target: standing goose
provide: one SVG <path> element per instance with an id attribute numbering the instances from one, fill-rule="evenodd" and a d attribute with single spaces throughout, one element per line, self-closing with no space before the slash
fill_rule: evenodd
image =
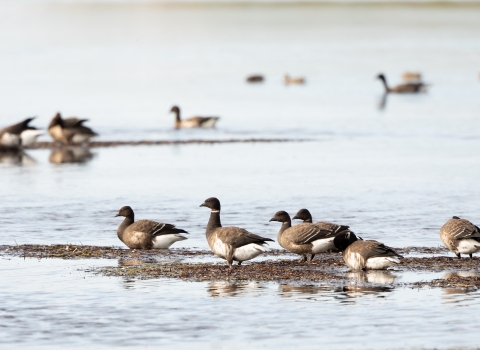
<path id="1" fill-rule="evenodd" d="M 144 220 L 134 221 L 134 212 L 130 206 L 124 206 L 119 211 L 115 217 L 120 216 L 126 217 L 117 230 L 118 238 L 127 246 L 131 249 L 168 249 L 174 242 L 181 241 L 188 239 L 180 233 L 189 233 L 184 230 L 175 228 L 175 225 L 148 220 Z"/>
<path id="2" fill-rule="evenodd" d="M 307 261 L 307 254 L 311 254 L 310 262 L 314 258 L 315 254 L 321 253 L 335 248 L 333 241 L 335 237 L 335 232 L 329 228 L 325 229 L 317 225 L 309 223 L 301 223 L 292 227 L 290 217 L 288 213 L 284 211 L 278 211 L 270 221 L 277 221 L 283 223 L 278 233 L 277 238 L 278 243 L 284 248 L 296 254 L 303 256 L 302 261 Z"/>
<path id="3" fill-rule="evenodd" d="M 469 254 L 470 258 L 473 258 L 472 254 L 480 251 L 480 228 L 476 226 L 466 219 L 462 219 L 456 216 L 454 216 L 444 224 L 440 230 L 440 237 L 445 246 L 450 250 L 456 254 L 458 258 L 461 258 L 461 254 Z"/>
<path id="4" fill-rule="evenodd" d="M 335 238 L 334 241 L 336 248 L 343 252 L 344 260 L 347 266 L 353 270 L 378 269 L 385 269 L 400 263 L 399 257 L 403 257 L 396 253 L 392 248 L 388 247 L 381 243 L 373 240 L 361 240 L 352 232 L 347 231 L 339 233 Z"/>
<path id="5" fill-rule="evenodd" d="M 99 136 L 91 129 L 83 125 L 84 122 L 88 121 L 88 119 L 79 119 L 74 117 L 63 119 L 60 113 L 57 113 L 50 123 L 48 128 L 48 132 L 55 141 L 63 143 L 65 145 L 77 144 L 81 144 L 89 141 L 92 137 Z"/>
<path id="6" fill-rule="evenodd" d="M 327 231 L 331 231 L 334 236 L 343 231 L 349 230 L 349 226 L 326 222 L 318 222 L 314 224 L 311 222 L 313 221 L 311 213 L 306 209 L 300 209 L 297 213 L 292 219 L 292 220 L 299 219 L 299 220 L 303 220 L 303 223 L 309 223 L 314 225 L 317 226 L 323 230 Z M 334 248 L 334 246 L 331 247 Z M 332 244 L 333 246 L 333 241 Z"/>
<path id="7" fill-rule="evenodd" d="M 233 261 L 238 261 L 238 265 L 247 260 L 253 259 L 264 252 L 270 250 L 263 245 L 268 241 L 274 241 L 271 239 L 262 237 L 251 233 L 244 229 L 236 227 L 222 227 L 220 219 L 220 213 L 221 207 L 220 202 L 215 196 L 207 199 L 199 206 L 210 208 L 211 212 L 209 220 L 206 229 L 206 236 L 209 246 L 214 254 L 221 258 L 226 260 L 229 267 L 232 268 Z"/>
<path id="8" fill-rule="evenodd" d="M 425 92 L 427 89 L 428 85 L 421 82 L 409 82 L 402 84 L 396 86 L 392 88 L 389 87 L 386 81 L 386 78 L 384 74 L 380 74 L 376 77 L 381 80 L 385 88 L 385 92 L 388 93 L 412 93 Z"/>
<path id="9" fill-rule="evenodd" d="M 180 108 L 177 106 L 173 106 L 170 111 L 176 114 L 175 127 L 176 129 L 185 128 L 214 128 L 216 123 L 219 119 L 219 117 L 204 117 L 196 116 L 185 120 L 181 120 L 180 113 Z"/>
<path id="10" fill-rule="evenodd" d="M 31 145 L 36 141 L 37 137 L 43 134 L 44 132 L 33 127 L 28 125 L 34 118 L 33 116 L 32 118 L 28 118 L 21 122 L 4 128 L 5 129 L 0 130 L 0 149 L 18 149 L 22 147 Z"/>

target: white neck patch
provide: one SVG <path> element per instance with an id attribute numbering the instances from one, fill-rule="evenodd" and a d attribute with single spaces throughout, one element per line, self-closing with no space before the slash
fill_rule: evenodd
<path id="1" fill-rule="evenodd" d="M 212 209 L 211 212 L 214 213 L 220 212 L 220 210 L 216 210 Z"/>

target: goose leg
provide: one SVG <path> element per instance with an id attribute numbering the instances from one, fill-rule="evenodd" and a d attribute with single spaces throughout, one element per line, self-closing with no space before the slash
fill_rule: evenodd
<path id="1" fill-rule="evenodd" d="M 471 252 L 469 255 L 472 260 L 473 258 L 473 254 Z"/>
<path id="2" fill-rule="evenodd" d="M 311 254 L 310 262 L 314 259 L 315 255 L 316 254 Z"/>
<path id="3" fill-rule="evenodd" d="M 238 261 L 238 265 L 239 267 L 242 263 L 242 261 Z"/>
<path id="4" fill-rule="evenodd" d="M 456 255 L 460 260 L 461 258 L 461 254 L 460 253 L 456 253 Z"/>
<path id="5" fill-rule="evenodd" d="M 307 257 L 305 253 L 304 255 L 303 253 L 302 258 L 300 261 L 301 262 L 306 262 L 307 261 Z"/>
<path id="6" fill-rule="evenodd" d="M 232 246 L 227 245 L 227 252 L 226 257 L 227 263 L 230 269 L 232 269 L 234 250 Z"/>

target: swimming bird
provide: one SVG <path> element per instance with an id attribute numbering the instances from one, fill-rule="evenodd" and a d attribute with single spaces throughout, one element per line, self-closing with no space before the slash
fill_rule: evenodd
<path id="1" fill-rule="evenodd" d="M 4 128 L 5 129 L 0 130 L 0 149 L 19 149 L 26 146 L 33 144 L 40 135 L 44 134 L 44 132 L 35 128 L 36 127 L 29 126 L 29 123 L 36 117 L 31 117 L 33 118 L 28 118 L 21 122 Z"/>
<path id="2" fill-rule="evenodd" d="M 196 116 L 185 120 L 181 120 L 180 113 L 180 108 L 177 106 L 173 106 L 170 112 L 176 114 L 175 127 L 176 129 L 185 128 L 213 128 L 219 119 L 219 117 L 204 117 Z"/>
<path id="3" fill-rule="evenodd" d="M 347 231 L 339 233 L 335 238 L 334 241 L 336 248 L 343 252 L 343 257 L 347 266 L 353 270 L 378 269 L 385 269 L 400 263 L 399 257 L 403 257 L 390 248 L 375 240 L 361 240 L 352 232 Z"/>
<path id="4" fill-rule="evenodd" d="M 246 81 L 250 83 L 257 83 L 262 82 L 264 81 L 264 77 L 261 75 L 251 75 L 246 78 Z"/>
<path id="5" fill-rule="evenodd" d="M 304 77 L 294 77 L 296 78 L 290 77 L 287 73 L 286 75 L 285 73 L 284 78 L 285 85 L 296 84 L 304 84 L 306 80 L 305 79 Z"/>
<path id="6" fill-rule="evenodd" d="M 117 231 L 118 238 L 127 246 L 131 249 L 166 249 L 176 242 L 188 239 L 180 233 L 188 233 L 186 230 L 175 228 L 175 225 L 148 220 L 144 220 L 134 221 L 134 212 L 130 206 L 123 206 L 115 216 L 123 216 L 125 218 L 118 228 Z"/>
<path id="7" fill-rule="evenodd" d="M 402 84 L 396 86 L 392 88 L 389 87 L 386 81 L 386 78 L 384 74 L 380 74 L 376 77 L 381 80 L 385 88 L 385 92 L 388 93 L 412 93 L 425 92 L 428 86 L 428 85 L 421 82 L 409 82 Z"/>
<path id="8" fill-rule="evenodd" d="M 454 216 L 449 220 L 440 228 L 440 237 L 445 246 L 451 251 L 455 253 L 459 259 L 461 258 L 461 254 L 469 254 L 470 258 L 473 258 L 472 254 L 480 251 L 480 228 L 469 221 L 465 219 L 462 219 L 456 216 Z"/>
<path id="9" fill-rule="evenodd" d="M 348 230 L 349 230 L 349 226 L 326 222 L 317 222 L 313 224 L 326 231 L 330 231 L 335 235 L 343 231 Z M 311 213 L 306 209 L 300 209 L 297 213 L 292 219 L 293 220 L 300 219 L 298 220 L 303 220 L 303 223 L 311 223 L 311 225 L 313 220 Z"/>
<path id="10" fill-rule="evenodd" d="M 310 260 L 311 262 L 315 255 L 335 248 L 333 241 L 337 232 L 330 227 L 332 226 L 324 225 L 325 226 L 308 223 L 301 223 L 291 227 L 291 220 L 289 214 L 284 211 L 278 211 L 270 221 L 277 221 L 283 223 L 277 235 L 277 241 L 282 247 L 290 251 L 303 257 L 301 261 L 307 261 L 307 255 L 311 254 Z"/>
<path id="11" fill-rule="evenodd" d="M 258 235 L 251 233 L 244 229 L 232 226 L 228 227 L 222 227 L 220 219 L 220 213 L 221 207 L 220 202 L 216 197 L 212 197 L 205 200 L 200 206 L 210 208 L 211 212 L 209 220 L 206 229 L 206 236 L 208 244 L 214 254 L 221 258 L 226 260 L 229 267 L 232 268 L 233 261 L 238 261 L 238 266 L 244 261 L 252 259 L 269 250 L 265 245 L 267 241 L 274 241 L 271 239 L 262 237 Z"/>
<path id="12" fill-rule="evenodd" d="M 406 72 L 402 74 L 402 78 L 404 81 L 411 82 L 420 82 L 422 79 L 422 77 L 421 73 L 417 72 Z"/>
<path id="13" fill-rule="evenodd" d="M 83 125 L 84 122 L 88 121 L 88 119 L 81 119 L 74 117 L 63 119 L 60 113 L 57 113 L 50 123 L 48 128 L 48 132 L 55 141 L 63 143 L 65 145 L 70 145 L 74 144 L 78 145 L 89 141 L 92 137 L 99 136 L 92 129 Z"/>

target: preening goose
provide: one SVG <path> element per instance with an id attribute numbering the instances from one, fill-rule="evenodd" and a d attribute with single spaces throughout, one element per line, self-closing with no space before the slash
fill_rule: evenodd
<path id="1" fill-rule="evenodd" d="M 347 266 L 353 270 L 376 269 L 385 269 L 400 263 L 399 257 L 403 257 L 396 253 L 392 248 L 388 247 L 381 243 L 373 240 L 361 240 L 352 232 L 347 231 L 339 233 L 335 238 L 334 241 L 336 248 L 343 252 L 344 260 Z"/>
<path id="2" fill-rule="evenodd" d="M 99 136 L 91 129 L 83 125 L 84 122 L 88 121 L 88 119 L 80 119 L 73 117 L 63 119 L 60 113 L 57 113 L 50 123 L 48 128 L 48 132 L 55 141 L 63 143 L 65 145 L 70 145 L 74 144 L 78 145 L 89 141 L 92 137 Z"/>
<path id="3" fill-rule="evenodd" d="M 0 149 L 7 149 L 12 150 L 19 149 L 26 146 L 33 144 L 40 135 L 44 134 L 43 130 L 39 130 L 34 127 L 28 125 L 34 118 L 33 116 L 32 118 L 28 118 L 21 122 L 4 128 L 5 129 L 0 130 Z"/>
<path id="4" fill-rule="evenodd" d="M 253 259 L 264 252 L 269 250 L 265 245 L 267 241 L 274 241 L 271 239 L 262 237 L 258 235 L 251 233 L 244 229 L 236 227 L 222 227 L 220 219 L 220 213 L 221 207 L 220 202 L 216 197 L 212 197 L 205 200 L 200 206 L 210 208 L 211 212 L 209 220 L 206 229 L 206 236 L 208 244 L 214 254 L 221 258 L 226 260 L 229 267 L 232 268 L 233 261 L 238 261 L 238 265 L 247 260 Z"/>
<path id="5" fill-rule="evenodd" d="M 123 216 L 125 218 L 118 228 L 117 233 L 119 239 L 127 246 L 131 249 L 168 249 L 174 242 L 185 240 L 188 238 L 180 234 L 183 233 L 188 233 L 186 230 L 175 228 L 175 225 L 148 220 L 144 220 L 134 221 L 134 212 L 130 206 L 123 206 L 115 216 Z"/>
<path id="6" fill-rule="evenodd" d="M 311 213 L 306 209 L 300 209 L 297 213 L 292 219 L 293 220 L 300 219 L 298 220 L 303 220 L 303 223 L 310 223 L 317 226 L 326 231 L 331 231 L 333 235 L 335 235 L 343 231 L 349 230 L 349 226 L 326 222 L 317 222 L 313 224 L 312 221 L 313 221 Z M 334 248 L 334 246 L 331 247 Z M 333 241 L 332 244 L 333 246 Z"/>
<path id="7" fill-rule="evenodd" d="M 465 219 L 462 219 L 454 215 L 453 218 L 447 221 L 440 230 L 440 237 L 445 246 L 450 250 L 456 254 L 458 258 L 461 258 L 461 254 L 469 254 L 470 258 L 473 258 L 472 254 L 480 251 L 480 228 L 469 221 Z"/>
<path id="8" fill-rule="evenodd" d="M 311 255 L 310 261 L 314 258 L 315 254 L 321 253 L 335 248 L 333 243 L 336 233 L 329 226 L 325 230 L 322 226 L 309 223 L 301 223 L 292 227 L 290 217 L 288 213 L 284 211 L 278 211 L 270 221 L 277 221 L 283 223 L 278 233 L 277 238 L 278 243 L 284 248 L 296 254 L 303 256 L 302 261 L 307 261 L 307 254 Z"/>
<path id="9" fill-rule="evenodd" d="M 219 119 L 219 117 L 204 117 L 196 116 L 185 120 L 181 120 L 180 113 L 180 108 L 177 106 L 173 106 L 170 112 L 175 113 L 176 117 L 175 122 L 175 129 L 186 128 L 213 128 Z"/>
<path id="10" fill-rule="evenodd" d="M 414 93 L 425 92 L 427 89 L 428 85 L 421 82 L 409 82 L 395 86 L 395 87 L 391 88 L 388 86 L 385 75 L 384 74 L 380 74 L 376 77 L 381 80 L 385 88 L 385 92 L 388 93 Z"/>

